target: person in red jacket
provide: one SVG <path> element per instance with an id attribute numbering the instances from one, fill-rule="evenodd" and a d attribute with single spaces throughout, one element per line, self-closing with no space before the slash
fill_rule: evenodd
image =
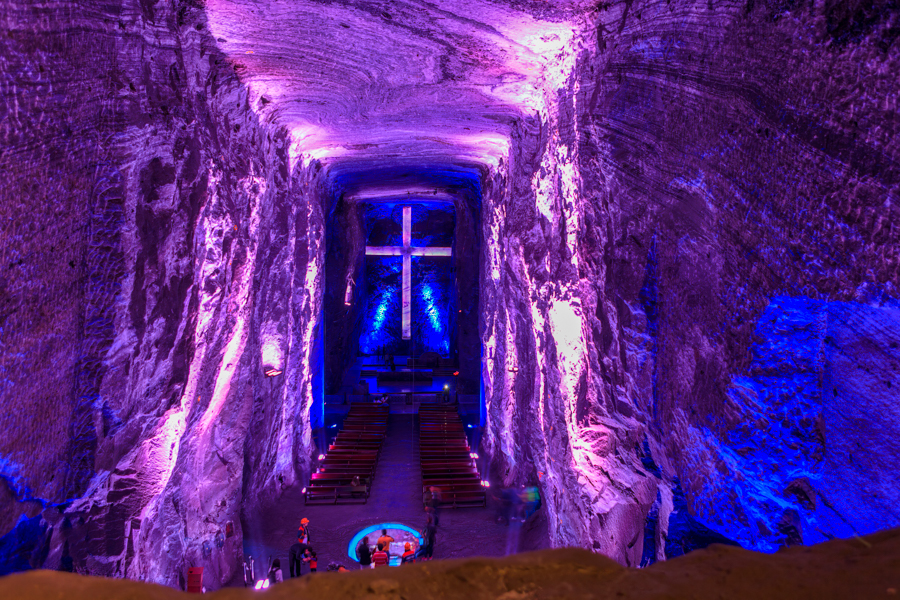
<path id="1" fill-rule="evenodd" d="M 415 552 L 411 548 L 411 542 L 406 542 L 404 546 L 404 552 L 401 556 L 401 564 L 409 564 L 415 562 Z"/>
<path id="2" fill-rule="evenodd" d="M 302 518 L 298 530 L 298 542 L 302 544 L 310 544 L 309 527 L 309 520 L 306 518 Z"/>
<path id="3" fill-rule="evenodd" d="M 375 568 L 386 566 L 388 566 L 388 562 L 389 560 L 387 552 L 384 551 L 384 547 L 382 543 L 378 543 L 376 552 L 372 556 L 372 561 Z"/>

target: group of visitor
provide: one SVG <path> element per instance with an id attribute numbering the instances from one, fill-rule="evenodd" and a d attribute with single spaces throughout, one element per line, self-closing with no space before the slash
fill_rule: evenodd
<path id="1" fill-rule="evenodd" d="M 421 534 L 422 543 L 415 551 L 410 542 L 405 542 L 403 551 L 399 556 L 401 565 L 432 559 L 439 520 L 440 491 L 436 486 L 429 489 L 426 504 L 426 522 Z M 297 540 L 289 549 L 289 574 L 291 578 L 300 577 L 302 573 L 301 569 L 307 564 L 310 573 L 317 572 L 317 554 L 311 545 L 309 522 L 308 518 L 302 518 L 298 529 Z M 382 529 L 381 536 L 377 538 L 374 547 L 370 545 L 369 536 L 363 537 L 357 548 L 357 554 L 361 569 L 375 568 L 389 565 L 391 557 L 391 546 L 395 541 L 386 528 Z M 271 562 L 267 576 L 270 584 L 283 582 L 284 578 L 280 559 L 276 558 Z M 342 572 L 347 570 L 343 565 L 333 562 L 328 565 L 327 570 Z"/>
<path id="2" fill-rule="evenodd" d="M 374 553 L 370 545 L 368 536 L 363 537 L 357 548 L 357 555 L 359 560 L 360 568 L 364 569 L 388 566 L 390 561 L 390 545 L 396 541 L 393 537 L 389 535 L 387 529 L 383 529 L 382 534 L 376 541 Z M 410 541 L 404 544 L 404 551 L 401 555 L 401 564 L 405 564 L 415 562 L 415 553 L 412 549 Z"/>
<path id="3" fill-rule="evenodd" d="M 386 529 L 382 529 L 382 535 L 377 539 L 373 550 L 368 536 L 363 537 L 356 549 L 359 563 L 361 569 L 376 568 L 390 565 L 391 555 L 391 545 L 395 540 Z M 413 550 L 411 542 L 404 542 L 404 550 L 400 555 L 400 564 L 410 564 L 418 561 L 431 560 L 434 546 L 435 532 L 433 518 L 429 515 L 426 521 L 426 526 L 422 533 L 423 544 L 417 550 Z"/>
<path id="4" fill-rule="evenodd" d="M 310 573 L 317 572 L 318 561 L 316 551 L 310 546 L 309 519 L 303 518 L 298 529 L 297 540 L 289 549 L 289 573 L 291 578 L 302 576 L 302 567 L 307 564 Z M 279 583 L 284 580 L 280 559 L 276 558 L 271 562 L 267 576 L 270 584 Z M 329 570 L 340 570 L 332 569 L 329 564 Z"/>
<path id="5" fill-rule="evenodd" d="M 511 487 L 501 490 L 499 496 L 495 497 L 497 509 L 496 521 L 499 523 L 504 522 L 508 525 L 514 522 L 524 522 L 535 512 L 540 508 L 541 502 L 538 487 L 522 485 L 518 487 Z"/>

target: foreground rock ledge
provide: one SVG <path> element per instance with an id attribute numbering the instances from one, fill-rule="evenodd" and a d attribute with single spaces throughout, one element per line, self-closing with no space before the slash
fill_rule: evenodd
<path id="1" fill-rule="evenodd" d="M 430 598 L 473 600 L 485 598 L 511 600 L 554 598 L 706 598 L 803 599 L 900 597 L 900 529 L 849 540 L 837 540 L 810 547 L 794 547 L 770 556 L 733 547 L 716 545 L 642 570 L 627 569 L 606 558 L 580 549 L 557 549 L 523 554 L 501 559 L 476 558 L 441 561 L 377 572 L 323 573 L 288 582 L 261 592 L 244 589 L 225 589 L 209 595 L 218 600 L 265 597 L 271 599 L 304 598 L 332 600 L 355 598 L 415 599 Z M 185 597 L 185 593 L 165 587 L 137 582 L 88 577 L 49 571 L 34 571 L 0 578 L 0 598 L 33 599 L 164 599 Z"/>

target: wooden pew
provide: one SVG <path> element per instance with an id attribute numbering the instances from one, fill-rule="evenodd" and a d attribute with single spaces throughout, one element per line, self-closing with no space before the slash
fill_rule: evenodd
<path id="1" fill-rule="evenodd" d="M 379 450 L 383 443 L 376 441 L 354 440 L 349 440 L 345 439 L 339 440 L 336 439 L 329 447 L 329 452 L 334 450 L 341 449 L 373 450 Z"/>
<path id="2" fill-rule="evenodd" d="M 471 460 L 470 452 L 466 449 L 460 450 L 456 450 L 436 447 L 430 450 L 420 448 L 420 461 L 424 462 L 426 459 L 434 461 L 449 461 L 447 460 L 460 461 Z"/>
<path id="3" fill-rule="evenodd" d="M 340 504 L 359 503 L 366 504 L 368 496 L 368 486 L 362 485 L 358 486 L 346 485 L 323 486 L 308 487 L 304 496 L 306 505 L 323 504 Z"/>
<path id="4" fill-rule="evenodd" d="M 442 491 L 440 500 L 436 502 L 439 507 L 459 508 L 462 507 L 484 507 L 486 504 L 486 495 L 483 487 L 481 490 L 471 489 L 454 489 L 446 491 Z M 427 491 L 423 493 L 423 502 L 427 502 L 430 498 Z"/>
<path id="5" fill-rule="evenodd" d="M 423 475 L 423 486 L 441 485 L 442 484 L 452 485 L 469 483 L 481 485 L 481 475 L 477 472 L 441 473 L 432 473 L 427 475 Z"/>
<path id="6" fill-rule="evenodd" d="M 478 471 L 476 467 L 471 465 L 448 467 L 441 463 L 435 463 L 427 464 L 428 463 L 422 465 L 422 472 L 424 477 L 426 475 L 431 476 L 443 473 L 450 473 L 454 472 L 461 473 L 473 473 L 478 474 Z"/>
<path id="7" fill-rule="evenodd" d="M 338 467 L 330 466 L 328 467 L 319 467 L 321 469 L 312 475 L 321 474 L 338 475 L 352 478 L 354 475 L 367 479 L 372 477 L 372 469 L 356 467 Z"/>
<path id="8" fill-rule="evenodd" d="M 355 477 L 359 477 L 359 484 L 367 486 L 371 484 L 370 476 L 366 475 L 361 475 L 353 473 L 342 473 L 320 472 L 311 474 L 310 484 L 314 486 L 317 485 L 328 485 L 332 486 L 341 485 L 350 485 Z"/>

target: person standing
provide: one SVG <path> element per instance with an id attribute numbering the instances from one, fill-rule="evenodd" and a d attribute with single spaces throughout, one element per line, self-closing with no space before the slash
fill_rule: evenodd
<path id="1" fill-rule="evenodd" d="M 423 532 L 423 545 L 419 552 L 423 560 L 430 560 L 432 559 L 436 535 L 436 529 L 433 521 L 429 519 Z"/>
<path id="2" fill-rule="evenodd" d="M 301 569 L 305 555 L 309 547 L 305 544 L 298 541 L 289 548 L 289 573 L 291 578 L 302 576 Z"/>
<path id="3" fill-rule="evenodd" d="M 372 556 L 372 561 L 375 568 L 383 567 L 389 565 L 389 560 L 388 553 L 384 549 L 384 545 L 381 543 L 377 543 L 377 550 Z"/>
<path id="4" fill-rule="evenodd" d="M 394 538 L 387 533 L 387 529 L 382 529 L 382 536 L 377 539 L 376 545 L 383 546 L 385 552 L 390 556 L 390 544 L 394 542 Z"/>
<path id="5" fill-rule="evenodd" d="M 302 518 L 298 530 L 298 542 L 304 544 L 310 544 L 309 527 L 309 520 L 306 518 Z"/>
<path id="6" fill-rule="evenodd" d="M 439 527 L 439 518 L 442 500 L 442 493 L 439 487 L 435 486 L 431 486 L 429 491 L 431 495 L 434 520 L 434 526 Z"/>
<path id="7" fill-rule="evenodd" d="M 359 559 L 360 569 L 366 569 L 371 568 L 371 563 L 372 563 L 368 537 L 364 537 L 357 548 L 357 555 Z"/>

